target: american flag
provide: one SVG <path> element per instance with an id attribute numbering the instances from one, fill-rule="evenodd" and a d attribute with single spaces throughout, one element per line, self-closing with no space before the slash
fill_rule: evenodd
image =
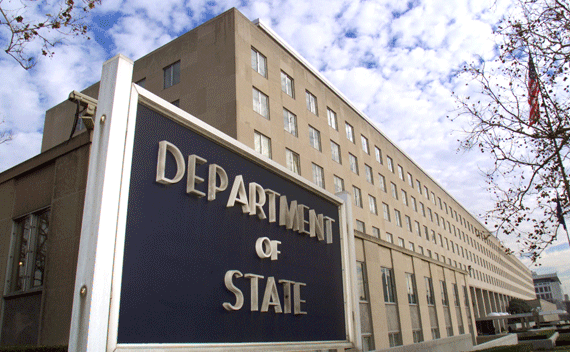
<path id="1" fill-rule="evenodd" d="M 539 86 L 538 77 L 534 63 L 531 55 L 529 52 L 528 84 L 528 102 L 530 107 L 529 122 L 529 126 L 531 126 L 538 121 L 539 117 Z"/>

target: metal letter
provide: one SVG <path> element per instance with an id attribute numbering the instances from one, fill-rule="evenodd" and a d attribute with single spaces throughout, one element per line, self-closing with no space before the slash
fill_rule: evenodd
<path id="1" fill-rule="evenodd" d="M 264 276 L 248 273 L 246 273 L 244 277 L 250 279 L 250 295 L 251 307 L 251 311 L 258 311 L 258 283 L 259 279 L 263 279 L 265 277 Z"/>
<path id="2" fill-rule="evenodd" d="M 188 157 L 188 164 L 187 187 L 187 193 L 196 195 L 200 198 L 205 196 L 205 193 L 202 192 L 195 189 L 195 185 L 205 182 L 203 178 L 196 176 L 195 171 L 196 173 L 196 166 L 204 164 L 207 160 L 200 157 L 194 154 Z"/>
<path id="3" fill-rule="evenodd" d="M 242 175 L 237 175 L 234 181 L 230 194 L 227 204 L 227 207 L 233 207 L 236 202 L 242 204 L 242 213 L 249 213 L 249 207 L 248 202 L 247 195 L 244 184 Z M 239 199 L 238 197 L 239 194 Z"/>
<path id="4" fill-rule="evenodd" d="M 306 226 L 305 225 L 309 223 L 305 218 L 305 210 L 310 208 L 307 208 L 309 207 L 302 204 L 299 204 L 297 207 L 298 211 L 297 212 L 298 218 L 297 216 L 298 222 L 298 232 L 301 234 L 308 233 L 310 232 L 306 230 Z"/>
<path id="5" fill-rule="evenodd" d="M 270 305 L 274 307 L 275 313 L 282 313 L 282 310 L 276 286 L 274 277 L 268 277 L 267 283 L 262 304 L 261 308 L 261 312 L 267 312 Z"/>
<path id="6" fill-rule="evenodd" d="M 324 219 L 322 214 L 318 214 L 318 217 L 315 210 L 311 209 L 309 211 L 309 219 L 310 237 L 315 237 L 316 235 L 319 241 L 323 241 L 324 239 Z"/>
<path id="7" fill-rule="evenodd" d="M 295 282 L 294 281 L 286 280 L 279 280 L 278 282 L 282 284 L 283 286 L 284 297 L 283 312 L 285 314 L 289 314 L 292 312 L 291 309 L 291 284 L 295 284 Z"/>
<path id="8" fill-rule="evenodd" d="M 293 229 L 294 231 L 298 231 L 299 227 L 298 228 L 297 211 L 297 200 L 291 202 L 290 209 L 288 206 L 287 198 L 284 194 L 280 198 L 280 213 L 279 226 L 286 226 L 287 229 Z"/>
<path id="9" fill-rule="evenodd" d="M 271 254 L 272 248 L 270 239 L 266 237 L 261 237 L 256 240 L 255 249 L 256 247 L 256 252 L 259 257 L 259 258 L 263 259 L 271 257 Z M 265 248 L 266 248 L 270 251 L 266 252 Z"/>
<path id="10" fill-rule="evenodd" d="M 270 189 L 265 189 L 266 196 L 268 197 L 269 205 L 269 220 L 267 220 L 271 223 L 276 221 L 276 196 L 279 196 L 280 194 Z"/>
<path id="11" fill-rule="evenodd" d="M 272 240 L 271 242 L 270 240 L 271 254 L 271 260 L 277 260 L 278 258 L 278 254 L 282 254 L 281 253 L 278 249 L 278 245 L 282 243 L 281 242 L 276 240 Z"/>
<path id="12" fill-rule="evenodd" d="M 324 216 L 325 222 L 326 234 L 327 244 L 329 244 L 333 242 L 332 227 L 332 222 L 335 222 L 335 220 L 327 216 Z"/>
<path id="13" fill-rule="evenodd" d="M 244 275 L 240 271 L 236 270 L 230 270 L 225 273 L 224 281 L 226 288 L 230 291 L 236 295 L 236 301 L 235 305 L 231 305 L 230 303 L 226 302 L 223 303 L 223 306 L 227 311 L 238 310 L 243 306 L 244 299 L 243 294 L 240 289 L 235 286 L 232 281 L 234 274 L 238 279 Z"/>
<path id="14" fill-rule="evenodd" d="M 158 157 L 157 165 L 156 182 L 162 184 L 172 184 L 176 183 L 180 181 L 184 175 L 185 169 L 185 164 L 183 155 L 177 147 L 171 143 L 165 140 L 159 142 Z M 177 171 L 173 179 L 169 179 L 165 177 L 165 172 L 166 152 L 168 151 L 174 156 L 176 163 L 177 167 Z"/>
<path id="15" fill-rule="evenodd" d="M 208 201 L 215 200 L 217 191 L 218 193 L 227 189 L 228 183 L 228 178 L 227 174 L 223 168 L 216 164 L 210 164 L 209 167 L 208 193 Z M 216 187 L 217 175 L 219 176 L 220 180 L 220 185 Z"/>
<path id="16" fill-rule="evenodd" d="M 304 283 L 296 282 L 293 284 L 294 292 L 294 314 L 297 315 L 307 314 L 307 312 L 305 312 L 301 311 L 301 303 L 306 303 L 306 301 L 301 299 L 300 296 L 300 287 L 302 286 L 306 286 L 306 284 Z"/>
<path id="17" fill-rule="evenodd" d="M 250 200 L 249 209 L 250 207 L 249 215 L 254 215 L 257 213 L 259 219 L 265 219 L 266 217 L 263 207 L 266 201 L 266 196 L 263 187 L 255 182 L 251 182 L 249 185 L 249 202 Z"/>

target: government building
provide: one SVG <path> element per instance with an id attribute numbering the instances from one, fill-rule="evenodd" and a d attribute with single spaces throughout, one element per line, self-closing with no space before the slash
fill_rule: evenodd
<path id="1" fill-rule="evenodd" d="M 251 21 L 235 9 L 231 9 L 134 62 L 133 82 L 249 147 L 258 153 L 332 193 L 349 192 L 351 199 L 351 223 L 354 233 L 360 319 L 360 343 L 364 351 L 395 348 L 399 350 L 452 351 L 469 350 L 478 334 L 476 322 L 495 312 L 505 312 L 511 298 L 536 299 L 531 272 L 516 257 L 505 253 L 505 248 L 473 215 L 396 145 L 319 72 L 273 31 L 260 21 Z M 76 106 L 68 101 L 47 110 L 40 154 L 0 174 L 0 285 L 2 289 L 0 345 L 34 344 L 45 345 L 67 345 L 68 339 L 87 178 L 93 132 L 81 124 L 74 125 Z M 98 83 L 82 91 L 97 100 Z M 497 323 L 496 330 L 507 329 L 503 323 Z"/>

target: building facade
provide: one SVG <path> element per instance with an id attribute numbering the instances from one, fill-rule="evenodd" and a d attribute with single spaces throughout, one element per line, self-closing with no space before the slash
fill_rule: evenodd
<path id="1" fill-rule="evenodd" d="M 558 309 L 565 309 L 563 302 L 564 300 L 564 295 L 562 290 L 561 283 L 557 275 L 557 273 L 539 274 L 532 272 L 533 283 L 534 285 L 536 296 L 539 299 L 543 299 L 555 304 Z"/>
<path id="2" fill-rule="evenodd" d="M 231 9 L 136 61 L 134 67 L 133 81 L 292 171 L 333 193 L 347 190 L 352 196 L 352 224 L 356 245 L 357 270 L 363 350 L 377 350 L 399 346 L 433 346 L 438 350 L 455 350 L 459 340 L 470 343 L 476 334 L 475 321 L 493 312 L 505 312 L 510 298 L 535 299 L 530 271 L 517 258 L 506 254 L 500 242 L 474 217 L 402 151 L 340 92 L 292 48 L 260 21 L 252 22 L 235 9 Z M 36 324 L 35 336 L 39 344 L 66 343 L 65 329 L 50 324 L 52 303 L 57 306 L 49 294 L 53 286 L 69 295 L 73 293 L 73 272 L 65 275 L 72 289 L 56 284 L 58 259 L 50 260 L 51 251 L 65 251 L 68 255 L 68 270 L 77 260 L 77 244 L 63 248 L 51 234 L 58 232 L 59 182 L 69 182 L 54 175 L 50 193 L 43 202 L 20 209 L 17 186 L 19 178 L 34 177 L 44 166 L 17 167 L 0 174 L 0 191 L 13 196 L 3 199 L 0 217 L 0 235 L 3 242 L 0 273 L 8 273 L 0 283 L 4 287 L 2 344 L 6 344 L 11 315 L 7 313 L 11 300 L 23 300 L 32 292 L 41 291 L 41 298 L 31 308 Z M 45 279 L 28 286 L 15 287 L 10 278 L 31 277 L 18 272 L 14 253 L 21 251 L 25 231 L 19 230 L 29 216 L 46 219 L 44 224 L 47 240 Z M 74 122 L 75 106 L 68 101 L 49 110 L 46 114 L 41 156 L 66 145 Z M 89 131 L 77 130 L 71 141 L 88 140 Z M 78 227 L 65 231 L 75 242 L 79 239 Z M 83 92 L 97 99 L 98 84 Z M 58 314 L 64 321 L 69 312 L 62 309 Z M 73 189 L 81 193 L 81 178 Z M 76 173 L 86 173 L 87 162 Z M 81 207 L 76 206 L 70 216 L 76 216 Z M 60 334 L 50 333 L 50 329 L 61 329 Z"/>

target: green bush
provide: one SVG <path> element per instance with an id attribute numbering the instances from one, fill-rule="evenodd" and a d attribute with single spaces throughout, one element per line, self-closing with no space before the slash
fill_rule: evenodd
<path id="1" fill-rule="evenodd" d="M 67 352 L 68 350 L 67 346 L 15 346 L 11 347 L 0 347 L 0 352 Z"/>
<path id="2" fill-rule="evenodd" d="M 548 330 L 534 331 L 521 334 L 518 334 L 518 340 L 521 341 L 530 340 L 547 339 L 551 337 L 554 334 L 555 330 L 551 329 Z"/>

